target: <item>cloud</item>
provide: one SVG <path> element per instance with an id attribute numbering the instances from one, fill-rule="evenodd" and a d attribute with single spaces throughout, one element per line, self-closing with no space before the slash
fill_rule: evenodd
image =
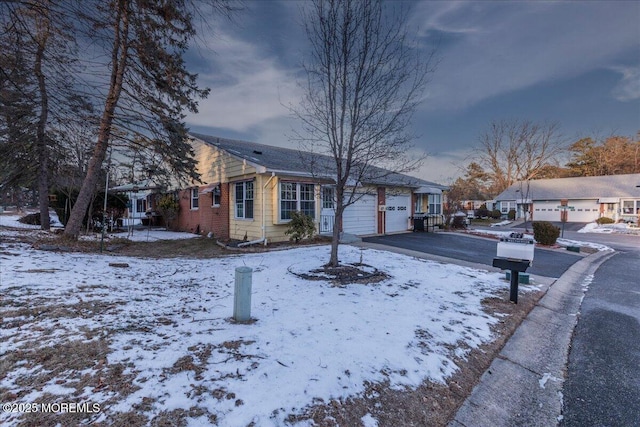
<path id="1" fill-rule="evenodd" d="M 263 122 L 288 115 L 288 111 L 281 103 L 287 104 L 300 98 L 292 71 L 282 67 L 272 58 L 263 56 L 256 45 L 233 38 L 227 34 L 224 38 L 216 42 L 213 48 L 216 52 L 215 56 L 208 59 L 210 71 L 199 75 L 200 84 L 211 88 L 209 98 L 200 102 L 199 113 L 187 116 L 187 121 L 193 125 L 226 128 L 241 132 L 256 126 Z"/>
<path id="2" fill-rule="evenodd" d="M 612 91 L 612 96 L 619 101 L 630 101 L 640 99 L 640 67 L 611 67 L 611 69 L 621 74 L 622 78 L 614 88 Z"/>
<path id="3" fill-rule="evenodd" d="M 423 179 L 445 185 L 451 184 L 457 177 L 462 176 L 473 155 L 473 149 L 469 148 L 454 150 L 438 153 L 434 155 L 428 155 L 419 168 L 409 174 L 417 177 Z"/>
<path id="4" fill-rule="evenodd" d="M 640 6 L 634 2 L 523 2 L 422 2 L 417 4 L 413 16 L 413 25 L 419 27 L 425 43 L 441 42 L 441 62 L 433 78 L 427 102 L 431 109 L 462 109 L 494 96 L 527 88 L 537 84 L 576 76 L 614 64 L 631 51 L 636 52 L 639 33 L 637 19 Z"/>

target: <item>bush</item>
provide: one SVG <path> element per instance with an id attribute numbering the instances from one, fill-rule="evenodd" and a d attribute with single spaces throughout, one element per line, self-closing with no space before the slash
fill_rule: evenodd
<path id="1" fill-rule="evenodd" d="M 298 211 L 299 212 L 292 212 L 291 220 L 288 225 L 288 228 L 285 232 L 286 235 L 290 235 L 289 240 L 295 241 L 296 243 L 305 238 L 309 238 L 313 237 L 315 230 L 315 224 L 313 218 Z"/>
<path id="2" fill-rule="evenodd" d="M 533 224 L 534 237 L 537 242 L 541 244 L 550 246 L 555 244 L 560 234 L 560 228 L 555 226 L 549 222 L 543 221 L 534 221 Z"/>
<path id="3" fill-rule="evenodd" d="M 179 202 L 173 194 L 166 194 L 157 201 L 156 207 L 158 211 L 164 218 L 167 228 L 170 228 L 171 223 L 178 215 L 180 208 Z"/>
<path id="4" fill-rule="evenodd" d="M 456 215 L 451 218 L 451 223 L 450 227 L 453 229 L 462 229 L 466 228 L 466 217 L 464 216 L 460 216 Z"/>
<path id="5" fill-rule="evenodd" d="M 31 213 L 33 214 L 28 214 L 20 218 L 18 221 L 25 224 L 34 225 L 41 225 L 40 218 L 40 213 Z"/>
<path id="6" fill-rule="evenodd" d="M 600 225 L 605 224 L 611 224 L 615 222 L 612 218 L 606 217 L 601 217 L 596 220 L 596 223 Z"/>
<path id="7" fill-rule="evenodd" d="M 477 218 L 484 218 L 489 217 L 491 213 L 490 212 L 486 207 L 481 207 L 477 209 L 476 209 L 474 213 L 474 216 Z"/>
<path id="8" fill-rule="evenodd" d="M 513 210 L 509 210 L 508 215 L 508 219 L 512 221 L 515 220 L 516 215 L 516 211 L 512 209 Z"/>
<path id="9" fill-rule="evenodd" d="M 501 214 L 500 210 L 496 209 L 495 209 L 490 212 L 490 217 L 493 219 L 499 219 L 501 218 Z"/>

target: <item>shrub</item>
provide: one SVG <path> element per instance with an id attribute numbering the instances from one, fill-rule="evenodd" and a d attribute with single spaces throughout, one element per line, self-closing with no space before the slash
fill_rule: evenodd
<path id="1" fill-rule="evenodd" d="M 612 218 L 606 217 L 601 217 L 596 220 L 596 223 L 600 225 L 605 224 L 611 224 L 615 222 Z"/>
<path id="2" fill-rule="evenodd" d="M 167 228 L 170 228 L 170 224 L 178 215 L 180 207 L 179 202 L 173 194 L 166 194 L 159 199 L 157 203 L 156 207 L 159 212 L 164 218 Z"/>
<path id="3" fill-rule="evenodd" d="M 295 241 L 296 243 L 305 238 L 309 238 L 313 237 L 315 230 L 315 224 L 313 218 L 303 213 L 298 211 L 299 212 L 292 212 L 291 220 L 288 225 L 288 228 L 285 232 L 286 235 L 290 235 L 289 240 Z"/>
<path id="4" fill-rule="evenodd" d="M 461 229 L 466 228 L 466 217 L 457 215 L 451 218 L 451 223 L 450 227 L 453 229 Z"/>
<path id="5" fill-rule="evenodd" d="M 509 210 L 508 215 L 508 219 L 512 221 L 515 220 L 516 215 L 516 211 L 512 209 L 513 210 Z"/>
<path id="6" fill-rule="evenodd" d="M 533 224 L 534 237 L 537 242 L 544 245 L 554 245 L 556 242 L 560 234 L 560 228 L 555 226 L 549 222 L 543 221 L 534 221 Z"/>
<path id="7" fill-rule="evenodd" d="M 493 219 L 499 219 L 501 218 L 501 214 L 500 210 L 496 209 L 495 209 L 490 212 L 490 217 Z"/>
<path id="8" fill-rule="evenodd" d="M 483 204 L 483 207 L 481 207 L 475 210 L 474 215 L 477 218 L 485 218 L 490 216 L 490 212 Z"/>
<path id="9" fill-rule="evenodd" d="M 33 214 L 28 214 L 20 218 L 18 221 L 25 224 L 36 225 L 41 225 L 40 218 L 40 213 L 31 213 Z"/>

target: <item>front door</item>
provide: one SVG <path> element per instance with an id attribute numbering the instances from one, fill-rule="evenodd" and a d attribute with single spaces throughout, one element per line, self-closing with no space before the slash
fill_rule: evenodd
<path id="1" fill-rule="evenodd" d="M 332 234 L 335 220 L 335 190 L 333 186 L 321 186 L 321 197 L 322 201 L 319 230 L 320 234 Z"/>

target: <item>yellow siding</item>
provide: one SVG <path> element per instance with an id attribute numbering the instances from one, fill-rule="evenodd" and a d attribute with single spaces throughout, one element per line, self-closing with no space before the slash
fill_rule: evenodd
<path id="1" fill-rule="evenodd" d="M 311 183 L 312 180 L 298 177 L 285 177 L 278 177 L 273 179 L 269 186 L 270 190 L 267 195 L 267 208 L 266 225 L 268 240 L 274 242 L 285 241 L 289 241 L 289 236 L 284 233 L 288 227 L 288 223 L 279 223 L 279 182 L 284 181 L 291 181 L 303 183 Z M 316 232 L 317 234 L 319 222 L 321 201 L 320 198 L 320 184 L 315 184 L 314 194 L 315 196 L 315 210 Z"/>
<path id="2" fill-rule="evenodd" d="M 194 140 L 192 144 L 198 166 L 198 171 L 201 175 L 204 182 L 210 184 L 220 182 L 227 182 L 243 178 L 247 178 L 256 173 L 256 168 L 250 165 L 245 161 L 233 156 L 210 145 L 204 143 L 198 140 Z"/>
<path id="3" fill-rule="evenodd" d="M 262 231 L 261 227 L 262 221 L 262 181 L 262 177 L 258 175 L 248 176 L 242 175 L 231 180 L 230 189 L 230 208 L 229 212 L 230 218 L 230 239 L 244 240 L 245 236 L 248 241 L 256 240 L 262 237 Z M 235 217 L 236 209 L 236 204 L 235 183 L 244 180 L 239 178 L 254 179 L 253 219 L 244 219 Z"/>
<path id="4" fill-rule="evenodd" d="M 277 218 L 277 201 L 278 200 L 277 189 L 278 177 L 272 179 L 270 174 L 255 175 L 254 188 L 254 216 L 253 220 L 235 219 L 235 189 L 232 181 L 232 187 L 230 190 L 231 201 L 230 218 L 230 237 L 233 239 L 243 240 L 246 234 L 247 240 L 257 240 L 263 237 L 263 232 L 262 227 L 264 222 L 266 239 L 270 242 L 288 241 L 288 237 L 284 233 L 287 228 L 287 224 L 274 224 L 274 218 Z M 263 194 L 264 196 L 264 219 L 263 216 Z M 276 210 L 274 214 L 274 206 Z"/>

